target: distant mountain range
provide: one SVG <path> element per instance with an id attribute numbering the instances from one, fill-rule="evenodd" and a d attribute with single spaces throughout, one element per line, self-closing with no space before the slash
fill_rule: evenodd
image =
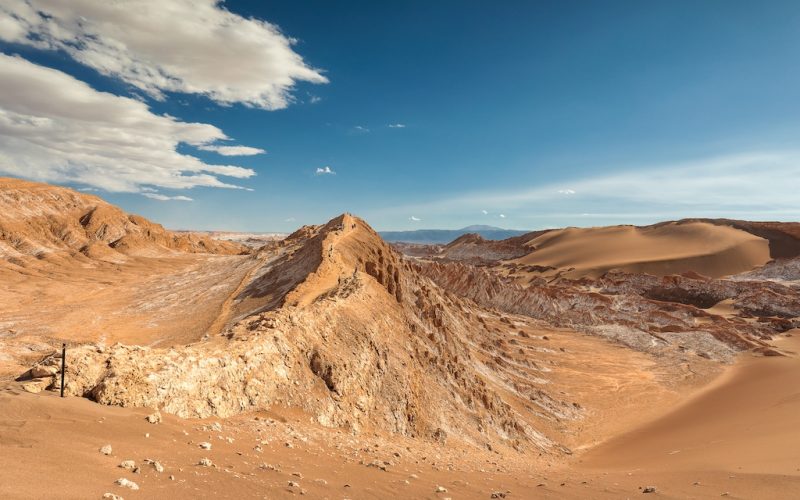
<path id="1" fill-rule="evenodd" d="M 489 240 L 500 240 L 525 234 L 530 231 L 504 229 L 497 227 L 485 225 L 473 225 L 458 229 L 453 230 L 431 229 L 424 229 L 408 231 L 388 231 L 378 232 L 384 240 L 391 242 L 421 243 L 428 244 L 446 244 L 465 234 L 473 233 Z"/>

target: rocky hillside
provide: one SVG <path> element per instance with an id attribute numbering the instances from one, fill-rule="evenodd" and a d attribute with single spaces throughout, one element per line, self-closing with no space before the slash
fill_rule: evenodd
<path id="1" fill-rule="evenodd" d="M 778 283 L 758 279 L 742 280 L 713 279 L 694 274 L 659 277 L 645 274 L 609 273 L 598 279 L 545 281 L 541 278 L 526 286 L 485 269 L 458 263 L 428 262 L 414 262 L 417 272 L 430 278 L 440 286 L 485 307 L 528 316 L 548 323 L 610 338 L 635 349 L 658 354 L 670 349 L 689 350 L 699 355 L 727 361 L 735 351 L 750 349 L 761 351 L 769 350 L 765 341 L 775 335 L 800 326 L 800 290 Z M 714 307 L 724 301 L 730 307 L 725 312 Z"/>
<path id="2" fill-rule="evenodd" d="M 247 248 L 235 243 L 218 241 L 193 234 L 176 234 L 142 217 L 129 214 L 95 196 L 79 193 L 71 189 L 8 178 L 0 178 L 0 260 L 23 267 L 39 261 L 57 261 L 64 258 L 93 259 L 115 261 L 124 260 L 124 255 L 158 255 L 171 252 L 238 254 L 245 252 Z"/>
<path id="3" fill-rule="evenodd" d="M 347 427 L 356 432 L 374 429 L 443 442 L 453 436 L 478 446 L 507 446 L 552 451 L 559 449 L 536 429 L 536 422 L 548 418 L 576 418 L 580 412 L 568 401 L 563 401 L 535 384 L 541 369 L 529 359 L 513 360 L 517 354 L 497 353 L 494 346 L 506 342 L 486 321 L 500 316 L 449 294 L 419 272 L 388 245 L 364 221 L 345 214 L 324 225 L 304 227 L 283 241 L 278 249 L 259 255 L 264 265 L 241 290 L 232 306 L 241 318 L 219 335 L 185 347 L 165 349 L 117 345 L 107 348 L 88 345 L 71 349 L 66 386 L 68 394 L 89 397 L 104 404 L 157 407 L 183 417 L 229 416 L 243 411 L 267 409 L 275 405 L 302 408 L 323 425 Z M 59 362 L 51 357 L 38 368 L 44 374 Z M 44 377 L 44 386 L 55 382 L 55 377 Z"/>

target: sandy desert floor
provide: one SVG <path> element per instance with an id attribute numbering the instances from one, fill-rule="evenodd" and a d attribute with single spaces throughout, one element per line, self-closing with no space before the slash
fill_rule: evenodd
<path id="1" fill-rule="evenodd" d="M 592 404 L 617 412 L 594 416 L 595 427 L 574 430 L 575 453 L 564 461 L 476 451 L 455 446 L 439 447 L 408 439 L 374 433 L 357 436 L 312 424 L 307 417 L 290 409 L 241 415 L 230 419 L 182 420 L 165 414 L 160 424 L 149 424 L 145 418 L 151 410 L 102 406 L 82 398 L 60 398 L 54 393 L 27 394 L 12 384 L 0 391 L 0 496 L 4 498 L 99 498 L 107 491 L 128 498 L 286 498 L 302 494 L 310 498 L 490 498 L 494 492 L 512 498 L 629 498 L 643 494 L 643 488 L 655 487 L 654 498 L 798 498 L 800 484 L 800 331 L 775 342 L 786 357 L 766 357 L 746 354 L 707 385 L 698 380 L 655 394 L 645 375 L 607 364 L 602 350 L 594 364 L 572 367 L 577 370 L 598 372 L 597 386 L 583 388 L 594 393 Z M 568 332 L 549 332 L 552 341 L 571 350 L 598 347 L 596 338 L 583 343 Z M 113 484 L 119 477 L 135 481 L 141 489 L 134 491 Z M 134 460 L 141 470 L 135 474 L 118 466 L 124 460 Z M 157 460 L 165 469 L 160 473 L 144 460 Z M 98 450 L 108 443 L 113 451 L 108 457 Z M 212 467 L 197 465 L 203 457 L 212 460 Z M 613 374 L 624 383 L 608 386 Z M 212 443 L 209 451 L 199 447 L 202 442 Z M 601 436 L 611 437 L 596 445 Z"/>
<path id="2" fill-rule="evenodd" d="M 109 345 L 119 342 L 130 344 L 168 346 L 185 344 L 197 340 L 205 333 L 217 333 L 228 318 L 226 305 L 242 281 L 257 263 L 253 256 L 178 255 L 171 257 L 148 258 L 144 257 L 128 258 L 124 265 L 96 261 L 87 266 L 66 265 L 60 266 L 50 265 L 31 269 L 25 274 L 0 268 L 0 315 L 0 325 L 7 333 L 0 337 L 0 374 L 17 375 L 30 359 L 37 359 L 48 344 L 56 346 L 63 342 L 99 342 Z"/>

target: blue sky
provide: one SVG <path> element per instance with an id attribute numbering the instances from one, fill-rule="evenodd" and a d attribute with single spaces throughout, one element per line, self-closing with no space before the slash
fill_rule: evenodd
<path id="1" fill-rule="evenodd" d="M 0 9 L 0 52 L 6 55 L 0 81 L 0 111 L 6 110 L 13 124 L 0 130 L 0 172 L 92 190 L 112 202 L 174 228 L 286 231 L 349 211 L 361 216 L 378 229 L 453 228 L 478 223 L 525 229 L 572 225 L 640 224 L 689 216 L 781 220 L 800 219 L 800 66 L 800 4 L 793 2 L 530 2 L 315 2 L 297 1 L 255 2 L 202 0 L 207 14 L 186 30 L 168 24 L 190 5 L 183 0 L 153 2 L 162 36 L 129 38 L 120 50 L 113 23 L 123 23 L 132 37 L 147 24 L 82 0 L 55 7 L 51 0 L 18 1 Z M 109 108 L 120 116 L 148 116 L 133 130 L 124 118 L 109 126 L 89 111 Z M 222 145 L 256 148 L 265 154 L 229 156 L 200 149 Z M 237 39 L 216 39 L 207 18 L 237 28 Z M 27 80 L 41 85 L 40 102 L 18 97 Z M 195 182 L 174 179 L 205 166 L 242 167 L 207 171 Z M 53 32 L 25 6 L 44 12 L 62 24 Z M 63 108 L 78 109 L 90 116 L 65 116 Z M 130 98 L 119 102 L 92 92 Z M 246 24 L 248 18 L 272 24 Z"/>

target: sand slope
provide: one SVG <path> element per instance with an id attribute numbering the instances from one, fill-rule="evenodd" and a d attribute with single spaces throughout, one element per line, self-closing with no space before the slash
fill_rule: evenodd
<path id="1" fill-rule="evenodd" d="M 619 226 L 592 228 L 572 228 L 550 231 L 528 241 L 526 245 L 532 251 L 527 255 L 511 262 L 522 265 L 550 267 L 565 271 L 566 277 L 598 276 L 611 269 L 618 268 L 630 272 L 644 272 L 657 275 L 664 275 L 692 271 L 713 277 L 717 277 L 747 271 L 764 264 L 771 259 L 767 240 L 734 228 L 697 222 L 693 223 L 670 223 L 649 227 Z"/>
<path id="2" fill-rule="evenodd" d="M 644 473 L 657 474 L 661 480 L 673 483 L 672 494 L 680 497 L 689 493 L 701 497 L 717 496 L 730 491 L 733 498 L 797 498 L 800 493 L 800 337 L 777 339 L 776 346 L 787 356 L 771 357 L 748 356 L 732 367 L 710 386 L 670 412 L 657 419 L 609 441 L 588 452 L 583 458 L 582 468 L 589 470 L 634 471 L 638 476 Z M 726 476 L 728 480 L 710 492 L 708 479 Z"/>

